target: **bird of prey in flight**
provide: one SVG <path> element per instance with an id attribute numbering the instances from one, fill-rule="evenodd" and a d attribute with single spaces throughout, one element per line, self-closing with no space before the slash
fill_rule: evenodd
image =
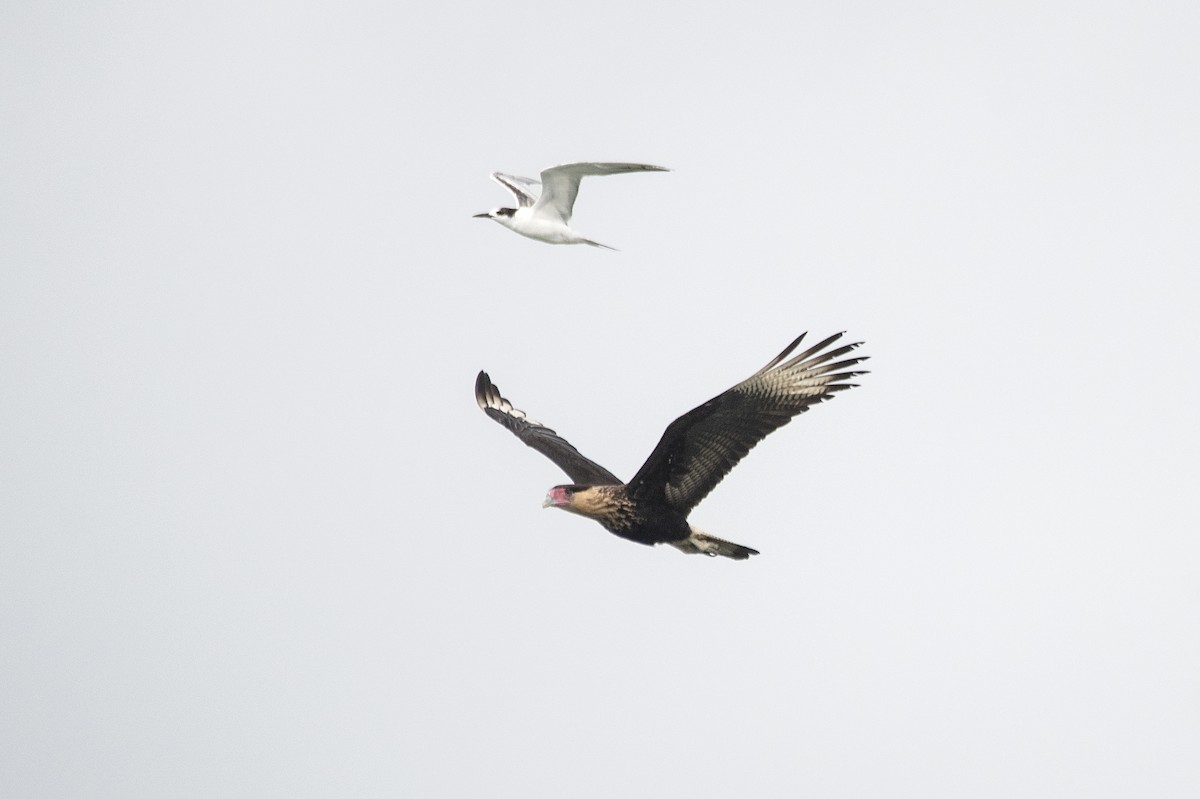
<path id="1" fill-rule="evenodd" d="M 834 345 L 844 335 L 840 332 L 792 356 L 804 338 L 803 333 L 768 364 L 748 378 L 672 422 L 637 474 L 627 483 L 585 456 L 550 428 L 531 419 L 505 399 L 484 371 L 478 374 L 474 393 L 482 411 L 560 467 L 573 482 L 549 489 L 543 507 L 555 507 L 596 520 L 612 534 L 645 545 L 667 543 L 684 552 L 744 559 L 759 552 L 698 530 L 687 521 L 691 511 L 760 440 L 812 406 L 856 385 L 848 381 L 864 373 L 853 368 L 866 357 L 845 357 L 862 343 Z"/>

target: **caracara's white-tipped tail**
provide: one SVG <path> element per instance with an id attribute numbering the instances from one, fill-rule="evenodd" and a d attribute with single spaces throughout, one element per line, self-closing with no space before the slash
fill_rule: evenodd
<path id="1" fill-rule="evenodd" d="M 688 538 L 678 541 L 667 542 L 672 546 L 687 554 L 704 554 L 711 557 L 722 556 L 737 560 L 747 559 L 752 555 L 760 554 L 757 550 L 716 537 L 692 528 Z"/>

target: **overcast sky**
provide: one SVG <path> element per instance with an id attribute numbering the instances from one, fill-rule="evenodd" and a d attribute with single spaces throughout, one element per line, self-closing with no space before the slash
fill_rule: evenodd
<path id="1" fill-rule="evenodd" d="M 657 5 L 586 3 L 5 3 L 0 13 L 0 795 L 15 797 L 1192 797 L 1200 794 L 1200 546 L 1197 542 L 1200 155 L 1200 8 L 1194 3 L 901 3 Z M 471 386 L 482 367 L 513 402 L 624 479 L 636 471 L 670 421 L 758 369 L 801 331 L 863 340 L 871 375 L 763 442 L 691 516 L 698 527 L 762 551 L 746 563 L 637 546 L 539 503 L 564 475 L 477 410 Z M 489 171 L 533 176 L 550 164 L 583 160 L 640 161 L 674 171 L 586 179 L 573 226 L 620 252 L 535 243 L 470 215 L 510 202 Z"/>

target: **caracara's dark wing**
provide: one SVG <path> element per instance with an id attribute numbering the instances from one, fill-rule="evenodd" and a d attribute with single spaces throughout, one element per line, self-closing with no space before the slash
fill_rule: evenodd
<path id="1" fill-rule="evenodd" d="M 834 360 L 854 350 L 859 342 L 821 351 L 842 337 L 841 332 L 785 361 L 805 336 L 798 337 L 779 356 L 749 378 L 674 421 L 628 487 L 631 495 L 640 500 L 664 502 L 685 515 L 700 502 L 760 440 L 815 404 L 832 397 L 835 392 L 855 386 L 846 381 L 864 372 L 848 371 L 866 357 Z"/>
<path id="2" fill-rule="evenodd" d="M 622 481 L 605 469 L 581 454 L 568 442 L 556 434 L 554 430 L 528 418 L 525 413 L 514 408 L 510 402 L 504 398 L 485 372 L 481 371 L 478 376 L 475 387 L 476 398 L 480 408 L 490 417 L 506 427 L 527 445 L 546 456 L 566 472 L 574 483 L 584 485 L 621 485 Z"/>

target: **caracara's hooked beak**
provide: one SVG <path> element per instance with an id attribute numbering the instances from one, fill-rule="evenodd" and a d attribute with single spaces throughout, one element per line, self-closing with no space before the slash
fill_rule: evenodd
<path id="1" fill-rule="evenodd" d="M 571 503 L 571 498 L 567 491 L 561 487 L 556 487 L 549 490 L 544 499 L 543 504 L 543 508 L 555 506 L 569 506 Z"/>

